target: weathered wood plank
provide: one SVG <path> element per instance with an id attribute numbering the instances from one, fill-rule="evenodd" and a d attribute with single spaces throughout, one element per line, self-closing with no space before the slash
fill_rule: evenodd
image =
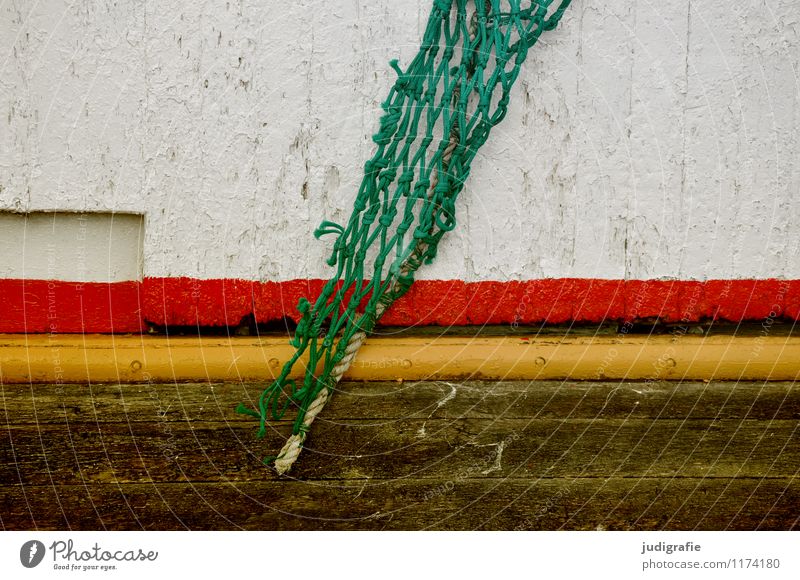
<path id="1" fill-rule="evenodd" d="M 452 382 L 426 382 L 343 383 L 324 411 L 328 419 L 443 418 L 615 418 L 708 419 L 800 419 L 800 387 L 790 382 L 578 382 L 574 381 Z M 25 385 L 0 385 L 0 422 L 16 424 L 70 423 L 87 422 L 218 421 L 252 423 L 251 418 L 233 412 L 239 402 L 255 404 L 265 384 L 220 383 L 208 384 Z"/>
<path id="2" fill-rule="evenodd" d="M 302 482 L 290 480 L 233 484 L 170 483 L 116 485 L 1 487 L 2 527 L 7 530 L 86 529 L 210 530 L 225 529 L 269 530 L 287 529 L 394 530 L 446 529 L 543 530 L 569 529 L 578 530 L 789 530 L 798 528 L 797 506 L 800 502 L 800 482 L 795 478 L 761 480 L 749 478 L 723 479 L 693 478 L 656 479 L 646 478 L 539 479 L 535 480 L 504 480 L 444 479 L 425 481 L 400 479 L 375 482 Z"/>
<path id="3" fill-rule="evenodd" d="M 522 477 L 526 478 L 582 476 L 671 477 L 770 477 L 795 476 L 800 462 L 800 425 L 797 421 L 601 419 L 471 419 L 333 420 L 320 418 L 315 425 L 302 459 L 291 472 L 299 479 L 371 479 L 472 477 Z M 195 481 L 261 481 L 275 478 L 274 472 L 261 463 L 264 456 L 279 449 L 291 426 L 284 421 L 263 440 L 255 439 L 255 428 L 241 424 L 156 422 L 119 424 L 53 424 L 13 426 L 0 432 L 0 478 L 1 482 L 29 485 L 99 483 Z"/>

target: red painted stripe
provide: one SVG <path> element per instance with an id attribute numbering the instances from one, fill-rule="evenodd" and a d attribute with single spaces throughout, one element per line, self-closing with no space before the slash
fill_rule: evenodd
<path id="1" fill-rule="evenodd" d="M 419 281 L 384 315 L 381 324 L 403 326 L 426 325 L 449 325 L 594 323 L 606 320 L 617 321 L 654 320 L 675 323 L 708 320 L 738 321 L 777 319 L 800 320 L 800 280 L 659 281 L 579 279 L 546 279 L 508 282 Z M 284 282 L 258 282 L 232 279 L 204 280 L 185 278 L 148 278 L 141 282 L 94 283 L 0 280 L 0 332 L 140 332 L 149 323 L 159 325 L 212 326 L 234 326 L 251 314 L 260 323 L 288 317 L 298 320 L 297 301 L 302 297 L 313 299 L 323 289 L 324 280 L 296 280 Z"/>
<path id="2" fill-rule="evenodd" d="M 140 333 L 143 328 L 139 297 L 141 286 L 139 282 L 88 283 L 36 280 L 16 280 L 2 279 L 0 283 L 0 333 Z"/>

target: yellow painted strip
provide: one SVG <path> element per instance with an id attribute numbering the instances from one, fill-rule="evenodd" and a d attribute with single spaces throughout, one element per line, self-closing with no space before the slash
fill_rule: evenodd
<path id="1" fill-rule="evenodd" d="M 681 379 L 752 380 L 796 380 L 800 375 L 800 337 L 784 336 L 628 336 L 522 338 L 518 337 L 471 337 L 369 338 L 346 376 L 350 380 L 515 379 L 582 379 L 677 380 Z M 263 337 L 214 337 L 174 338 L 142 336 L 70 335 L 0 335 L 0 380 L 5 383 L 222 381 L 243 380 L 264 381 L 274 377 L 294 351 L 285 338 Z M 304 364 L 297 364 L 295 376 L 303 372 Z"/>

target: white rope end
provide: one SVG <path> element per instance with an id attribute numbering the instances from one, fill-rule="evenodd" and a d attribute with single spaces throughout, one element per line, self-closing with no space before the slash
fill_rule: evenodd
<path id="1" fill-rule="evenodd" d="M 286 442 L 274 463 L 275 468 L 278 474 L 282 475 L 288 472 L 299 456 L 301 451 L 304 438 L 303 434 L 293 434 Z"/>

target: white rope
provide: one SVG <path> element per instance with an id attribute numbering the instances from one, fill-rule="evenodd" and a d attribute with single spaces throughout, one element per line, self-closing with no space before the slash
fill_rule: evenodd
<path id="1" fill-rule="evenodd" d="M 332 386 L 321 389 L 306 412 L 299 432 L 289 437 L 277 457 L 274 463 L 277 473 L 281 475 L 287 473 L 298 458 L 302 450 L 305 439 L 312 423 L 328 401 L 334 387 L 350 367 L 367 336 L 365 332 L 360 331 L 353 334 L 345 350 L 345 357 L 331 370 Z M 420 239 L 416 244 L 414 249 L 401 268 L 400 274 L 393 284 L 392 291 L 396 290 L 400 279 L 406 277 L 410 273 L 411 264 L 416 262 L 424 255 L 428 248 L 428 244 Z M 453 154 L 460 140 L 458 125 L 453 125 L 451 132 L 449 142 L 442 155 L 442 161 L 443 171 L 447 171 Z M 391 304 L 381 300 L 376 307 L 376 322 Z M 438 183 L 438 173 L 435 173 L 431 180 L 428 197 L 431 198 Z M 471 19 L 470 34 L 474 38 L 477 31 L 477 13 Z M 454 89 L 453 97 L 457 101 L 460 94 L 460 85 Z"/>
<path id="2" fill-rule="evenodd" d="M 326 387 L 320 391 L 307 410 L 299 433 L 292 435 L 285 444 L 274 463 L 278 473 L 283 474 L 287 472 L 299 456 L 308 430 L 316 417 L 322 410 L 330 396 L 331 388 Z M 351 365 L 358 351 L 366 339 L 366 332 L 360 331 L 353 335 L 347 345 L 343 359 L 332 369 L 331 376 L 334 385 L 338 383 L 341 378 Z M 380 309 L 382 314 L 381 303 L 376 309 L 376 315 Z"/>
<path id="3" fill-rule="evenodd" d="M 350 339 L 346 347 L 344 358 L 331 370 L 332 386 L 323 388 L 312 402 L 305 415 L 299 432 L 289 437 L 277 457 L 274 463 L 277 472 L 281 475 L 288 472 L 299 456 L 310 426 L 326 404 L 334 387 L 350 367 L 367 336 L 365 332 L 357 331 Z M 418 240 L 412 253 L 401 268 L 400 274 L 393 284 L 392 291 L 396 290 L 400 278 L 406 277 L 410 271 L 411 263 L 423 256 L 428 247 L 427 243 L 422 240 Z M 451 136 L 451 142 L 444 152 L 443 157 L 444 162 L 448 164 L 457 143 L 457 137 L 454 141 Z M 382 300 L 377 304 L 375 318 L 377 321 L 391 304 Z M 435 186 L 434 182 L 431 192 Z"/>

